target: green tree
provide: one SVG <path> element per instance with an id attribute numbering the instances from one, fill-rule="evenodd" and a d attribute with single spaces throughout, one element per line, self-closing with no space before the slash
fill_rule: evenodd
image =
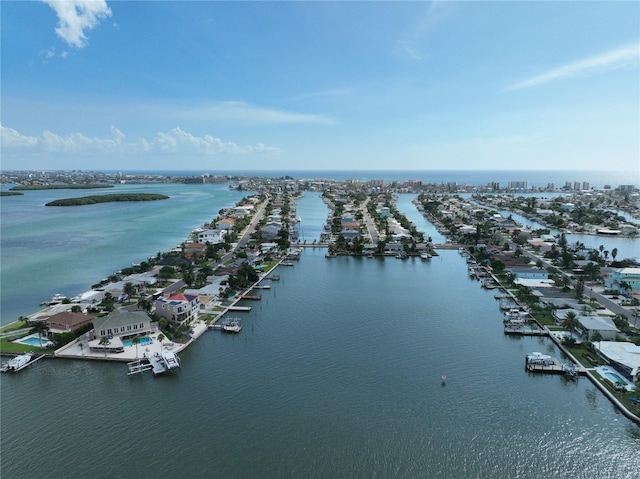
<path id="1" fill-rule="evenodd" d="M 104 354 L 105 358 L 107 355 L 107 351 L 106 346 L 111 343 L 110 342 L 109 338 L 105 336 L 102 336 L 99 342 L 99 346 L 103 346 Z"/>
<path id="2" fill-rule="evenodd" d="M 36 321 L 33 326 L 31 333 L 38 333 L 40 347 L 42 347 L 42 334 L 47 332 L 49 330 L 49 326 L 43 321 Z"/>
<path id="3" fill-rule="evenodd" d="M 134 285 L 130 282 L 126 282 L 124 285 L 123 290 L 124 294 L 128 296 L 129 297 L 133 296 L 136 292 L 136 289 Z"/>
<path id="4" fill-rule="evenodd" d="M 580 325 L 579 320 L 578 322 L 577 315 L 572 311 L 568 311 L 570 312 L 566 313 L 564 319 L 561 324 L 567 331 L 572 332 L 577 329 Z"/>

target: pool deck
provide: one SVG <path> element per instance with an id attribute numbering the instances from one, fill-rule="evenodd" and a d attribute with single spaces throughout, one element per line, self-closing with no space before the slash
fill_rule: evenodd
<path id="1" fill-rule="evenodd" d="M 112 352 L 91 351 L 88 345 L 88 336 L 84 335 L 72 342 L 55 351 L 54 356 L 58 358 L 123 362 L 129 362 L 144 358 L 144 354 L 150 355 L 156 352 L 160 354 L 163 348 L 167 348 L 173 352 L 178 353 L 187 347 L 207 330 L 207 325 L 202 321 L 198 321 L 192 325 L 193 332 L 190 339 L 184 343 L 173 342 L 167 339 L 160 342 L 157 338 L 159 331 L 147 336 L 152 338 L 152 343 L 144 345 L 141 344 L 124 347 L 124 351 L 119 353 Z"/>

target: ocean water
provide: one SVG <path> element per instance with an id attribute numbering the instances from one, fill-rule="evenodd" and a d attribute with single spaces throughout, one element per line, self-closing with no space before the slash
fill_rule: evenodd
<path id="1" fill-rule="evenodd" d="M 55 199 L 88 195 L 86 190 L 52 190 L 28 191 L 22 196 L 9 196 L 0 198 L 0 219 L 2 227 L 0 238 L 0 323 L 6 324 L 38 310 L 39 303 L 59 293 L 70 297 L 90 289 L 93 284 L 123 268 L 144 261 L 160 252 L 169 250 L 184 240 L 193 229 L 217 217 L 220 209 L 232 206 L 248 193 L 228 190 L 228 185 L 169 185 L 118 185 L 109 193 L 120 192 L 160 193 L 169 196 L 168 200 L 146 202 L 112 203 L 74 207 L 44 207 L 46 203 Z"/>
<path id="2" fill-rule="evenodd" d="M 135 474 L 139 477 L 310 478 L 603 478 L 634 478 L 640 469 L 640 427 L 630 422 L 585 378 L 570 382 L 559 376 L 529 374 L 524 369 L 524 356 L 536 350 L 561 358 L 558 349 L 546 338 L 504 336 L 501 314 L 493 294 L 468 277 L 465 261 L 456 251 L 445 251 L 428 262 L 417 259 L 324 258 L 324 249 L 307 249 L 294 267 L 280 268 L 271 290 L 259 290 L 263 300 L 246 303 L 254 308 L 241 316 L 244 329 L 237 336 L 208 331 L 180 355 L 182 368 L 174 374 L 154 378 L 150 373 L 128 377 L 126 364 L 45 359 L 17 374 L 0 376 L 1 440 L 0 470 L 2 478 L 109 478 Z M 73 230 L 75 235 L 98 229 L 97 237 L 115 235 L 86 261 L 87 269 L 115 268 L 140 259 L 139 244 L 151 239 L 154 249 L 173 244 L 235 197 L 224 189 L 193 188 L 173 185 L 172 202 L 149 204 L 145 212 L 88 208 L 87 212 L 55 213 L 57 221 L 38 220 L 51 231 Z M 318 194 L 309 193 L 297 204 L 305 239 L 313 241 L 328 213 Z M 401 195 L 398 206 L 421 229 L 433 228 L 411 205 L 412 195 Z M 77 266 L 68 259 L 58 263 L 53 275 L 63 292 L 67 275 L 74 278 Z M 118 236 L 126 226 L 139 225 L 141 229 Z M 73 256 L 62 243 L 57 255 Z M 72 229 L 79 217 L 86 227 Z"/>

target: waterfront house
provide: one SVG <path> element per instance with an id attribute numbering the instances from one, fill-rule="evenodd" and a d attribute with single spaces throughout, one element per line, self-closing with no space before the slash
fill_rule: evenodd
<path id="1" fill-rule="evenodd" d="M 166 297 L 161 297 L 154 302 L 156 315 L 166 319 L 175 324 L 187 324 L 198 318 L 200 308 L 198 295 L 194 295 L 179 293 Z"/>
<path id="2" fill-rule="evenodd" d="M 604 281 L 607 288 L 616 290 L 621 294 L 626 292 L 623 286 L 628 285 L 631 291 L 640 291 L 640 268 L 612 268 L 608 278 Z"/>
<path id="3" fill-rule="evenodd" d="M 404 247 L 402 243 L 387 243 L 384 248 L 384 253 L 387 254 L 394 254 L 401 253 L 404 251 Z"/>
<path id="4" fill-rule="evenodd" d="M 355 238 L 359 238 L 362 236 L 361 235 L 360 231 L 353 229 L 343 229 L 340 233 L 340 235 L 344 237 L 346 241 L 351 241 L 355 239 Z"/>
<path id="5" fill-rule="evenodd" d="M 155 331 L 151 324 L 151 318 L 143 311 L 132 311 L 115 309 L 106 316 L 92 319 L 93 329 L 92 335 L 93 339 L 99 339 L 103 337 L 112 338 L 118 337 L 124 338 L 147 334 Z"/>
<path id="6" fill-rule="evenodd" d="M 48 328 L 48 334 L 51 335 L 59 333 L 66 333 L 75 331 L 92 322 L 94 317 L 89 315 L 77 312 L 64 311 L 53 315 L 45 319 L 44 322 Z"/>
<path id="7" fill-rule="evenodd" d="M 235 224 L 236 220 L 232 218 L 224 218 L 216 223 L 216 228 L 221 230 L 225 230 L 227 231 L 232 230 Z"/>
<path id="8" fill-rule="evenodd" d="M 215 244 L 224 242 L 224 237 L 227 232 L 226 230 L 216 229 L 205 229 L 202 231 L 198 232 L 198 243 L 205 243 Z"/>
<path id="9" fill-rule="evenodd" d="M 207 246 L 204 244 L 195 242 L 193 243 L 188 243 L 184 245 L 184 251 L 187 256 L 195 255 L 201 255 L 205 254 L 207 250 Z"/>
<path id="10" fill-rule="evenodd" d="M 627 342 L 601 341 L 592 343 L 599 355 L 612 365 L 628 379 L 636 383 L 640 381 L 640 346 Z"/>
<path id="11" fill-rule="evenodd" d="M 595 334 L 598 333 L 603 340 L 615 340 L 619 331 L 611 319 L 606 317 L 596 316 L 590 316 L 578 315 L 577 318 L 584 337 L 588 340 L 592 340 Z"/>

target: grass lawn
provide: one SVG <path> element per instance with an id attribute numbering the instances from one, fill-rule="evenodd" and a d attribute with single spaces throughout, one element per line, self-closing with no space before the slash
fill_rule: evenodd
<path id="1" fill-rule="evenodd" d="M 25 322 L 18 320 L 11 323 L 0 328 L 0 333 L 4 333 L 13 331 L 26 328 L 30 327 L 28 326 L 27 326 Z"/>
<path id="2" fill-rule="evenodd" d="M 2 338 L 0 341 L 0 352 L 5 353 L 13 353 L 20 354 L 28 352 L 42 353 L 47 354 L 52 354 L 56 348 L 41 348 L 14 342 L 10 342 L 8 338 Z"/>

